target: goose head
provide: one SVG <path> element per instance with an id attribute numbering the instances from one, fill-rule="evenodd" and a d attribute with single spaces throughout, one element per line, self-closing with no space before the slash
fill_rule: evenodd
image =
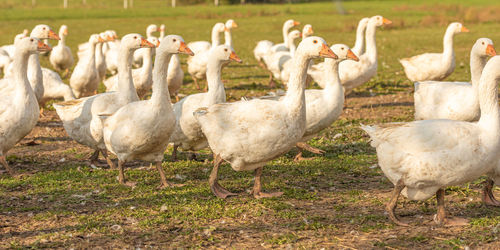
<path id="1" fill-rule="evenodd" d="M 228 45 L 219 45 L 211 50 L 210 59 L 214 59 L 223 63 L 231 61 L 235 61 L 236 62 L 241 63 L 242 61 L 237 55 L 233 49 Z"/>
<path id="2" fill-rule="evenodd" d="M 227 20 L 225 24 L 225 28 L 228 30 L 230 30 L 234 28 L 237 28 L 238 26 L 236 22 L 232 19 L 228 19 L 230 20 Z"/>
<path id="3" fill-rule="evenodd" d="M 218 33 L 223 32 L 228 30 L 225 25 L 224 23 L 216 23 L 213 28 L 213 32 L 214 31 Z"/>
<path id="4" fill-rule="evenodd" d="M 375 26 L 379 27 L 380 26 L 392 24 L 392 23 L 393 22 L 388 19 L 379 15 L 371 17 L 368 23 L 372 23 L 376 25 Z"/>
<path id="5" fill-rule="evenodd" d="M 364 18 L 363 18 L 360 20 L 358 25 L 361 25 L 361 27 L 366 27 L 366 26 L 368 23 L 370 19 L 371 18 L 366 17 Z"/>
<path id="6" fill-rule="evenodd" d="M 32 37 L 27 37 L 20 39 L 16 44 L 16 52 L 18 51 L 21 53 L 34 54 L 38 52 L 46 52 L 51 50 L 50 46 L 44 43 L 36 38 Z"/>
<path id="7" fill-rule="evenodd" d="M 66 36 L 68 35 L 68 27 L 66 25 L 62 25 L 60 28 L 59 33 L 59 37 Z"/>
<path id="8" fill-rule="evenodd" d="M 304 38 L 311 36 L 314 32 L 312 28 L 312 25 L 308 24 L 307 24 L 303 27 L 302 36 Z"/>
<path id="9" fill-rule="evenodd" d="M 14 39 L 14 44 L 18 41 L 28 36 L 23 33 L 20 34 L 17 34 Z"/>
<path id="10" fill-rule="evenodd" d="M 338 59 L 338 57 L 328 46 L 324 39 L 320 37 L 314 36 L 310 36 L 310 37 L 303 39 L 298 46 L 297 51 L 298 52 L 295 53 L 304 55 L 309 58 L 315 58 L 322 57 L 327 58 Z"/>
<path id="11" fill-rule="evenodd" d="M 147 37 L 151 36 L 153 32 L 155 32 L 159 31 L 159 30 L 156 24 L 151 24 L 147 27 L 146 31 Z"/>
<path id="12" fill-rule="evenodd" d="M 347 45 L 343 44 L 335 44 L 330 47 L 334 54 L 338 56 L 338 58 L 337 60 L 341 61 L 351 59 L 349 60 L 359 61 L 359 59 L 351 50 Z"/>
<path id="13" fill-rule="evenodd" d="M 118 39 L 119 37 L 118 38 L 117 34 L 115 30 L 107 30 L 105 31 L 112 35 L 114 39 Z"/>
<path id="14" fill-rule="evenodd" d="M 40 39 L 47 39 L 60 40 L 60 38 L 49 26 L 44 24 L 40 24 L 40 25 L 35 26 L 33 30 L 32 31 L 30 36 L 33 37 Z"/>
<path id="15" fill-rule="evenodd" d="M 492 40 L 488 38 L 479 38 L 476 42 L 472 48 L 473 52 L 483 57 L 490 56 L 495 56 L 496 54 L 495 48 L 494 48 Z"/>
<path id="16" fill-rule="evenodd" d="M 292 20 L 294 19 L 290 19 L 286 21 L 285 20 L 284 27 L 287 29 L 289 29 L 295 26 L 296 26 L 300 25 L 300 22 L 296 21 Z"/>
<path id="17" fill-rule="evenodd" d="M 289 32 L 288 37 L 292 42 L 296 39 L 300 37 L 301 37 L 301 32 L 297 30 L 292 30 L 294 31 Z"/>
<path id="18" fill-rule="evenodd" d="M 195 55 L 194 54 L 191 50 L 186 44 L 181 36 L 175 35 L 168 35 L 161 40 L 160 45 L 158 49 L 158 54 L 161 54 L 161 52 L 165 52 L 171 54 L 179 54 L 177 53 L 186 54 L 191 56 Z"/>
<path id="19" fill-rule="evenodd" d="M 156 47 L 159 47 L 160 45 L 160 40 L 156 37 L 152 36 L 146 39 L 148 40 L 148 41 Z"/>
<path id="20" fill-rule="evenodd" d="M 447 33 L 449 31 L 453 33 L 454 34 L 456 34 L 464 32 L 469 32 L 469 30 L 462 24 L 458 22 L 454 22 L 450 24 L 447 29 Z"/>
<path id="21" fill-rule="evenodd" d="M 95 44 L 93 45 L 100 43 L 101 43 L 105 41 L 101 38 L 101 36 L 97 34 L 92 34 L 89 39 L 89 43 L 91 44 Z"/>
<path id="22" fill-rule="evenodd" d="M 135 50 L 139 48 L 152 48 L 156 47 L 156 46 L 145 39 L 139 34 L 135 33 L 131 33 L 133 34 L 128 34 L 124 36 L 121 40 L 121 45 L 130 50 Z"/>

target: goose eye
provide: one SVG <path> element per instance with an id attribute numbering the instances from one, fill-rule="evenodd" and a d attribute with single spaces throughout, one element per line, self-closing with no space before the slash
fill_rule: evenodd
<path id="1" fill-rule="evenodd" d="M 313 44 L 314 42 L 316 45 L 317 41 L 318 40 L 313 40 Z"/>
<path id="2" fill-rule="evenodd" d="M 483 45 L 486 43 L 482 42 L 482 46 Z"/>
<path id="3" fill-rule="evenodd" d="M 46 30 L 45 26 L 44 28 L 43 26 L 43 30 Z"/>
<path id="4" fill-rule="evenodd" d="M 229 50 L 227 48 L 223 50 L 226 52 Z"/>
<path id="5" fill-rule="evenodd" d="M 344 47 L 342 47 L 341 50 L 344 50 Z"/>
<path id="6" fill-rule="evenodd" d="M 30 39 L 31 42 L 35 41 L 33 40 L 35 39 Z"/>
<path id="7" fill-rule="evenodd" d="M 176 39 L 173 39 L 173 42 L 176 42 Z"/>
<path id="8" fill-rule="evenodd" d="M 137 39 L 137 36 L 134 36 L 134 39 Z"/>

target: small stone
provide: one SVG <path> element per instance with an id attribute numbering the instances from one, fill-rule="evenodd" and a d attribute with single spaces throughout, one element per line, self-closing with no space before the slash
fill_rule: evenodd
<path id="1" fill-rule="evenodd" d="M 62 158 L 58 161 L 61 162 L 65 162 L 67 160 L 64 158 Z"/>
<path id="2" fill-rule="evenodd" d="M 160 212 L 164 212 L 168 210 L 168 207 L 166 205 L 162 205 L 160 209 Z"/>
<path id="3" fill-rule="evenodd" d="M 116 225 L 111 226 L 111 229 L 115 231 L 118 231 L 122 229 L 123 228 L 119 225 L 115 224 Z"/>

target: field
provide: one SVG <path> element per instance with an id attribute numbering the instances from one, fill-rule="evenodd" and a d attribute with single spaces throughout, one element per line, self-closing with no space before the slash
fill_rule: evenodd
<path id="1" fill-rule="evenodd" d="M 172 9 L 164 6 L 165 1 L 137 1 L 134 9 L 122 10 L 119 1 L 87 1 L 89 5 L 62 10 L 62 1 L 44 1 L 36 8 L 9 0 L 0 0 L 0 44 L 11 43 L 15 34 L 40 23 L 49 24 L 56 32 L 63 23 L 69 26 L 68 42 L 75 56 L 77 45 L 88 40 L 89 35 L 107 29 L 115 29 L 120 36 L 132 32 L 143 32 L 149 23 L 166 24 L 167 34 L 180 34 L 186 41 L 209 40 L 212 24 L 234 18 L 239 27 L 233 33 L 235 51 L 243 60 L 242 64 L 232 63 L 222 71 L 228 101 L 237 101 L 243 96 L 259 96 L 275 90 L 267 86 L 267 72 L 260 68 L 251 53 L 257 41 L 265 39 L 280 42 L 282 22 L 290 18 L 312 25 L 316 35 L 323 37 L 329 44 L 342 43 L 353 46 L 358 19 L 379 14 L 393 21 L 393 25 L 377 30 L 378 75 L 347 97 L 342 117 L 310 143 L 326 151 L 324 155 L 304 154 L 314 158 L 297 163 L 293 161 L 296 149 L 271 162 L 264 168 L 263 189 L 284 192 L 283 197 L 256 200 L 249 193 L 253 180 L 253 173 L 233 171 L 226 163 L 222 167 L 220 178 L 222 184 L 231 191 L 240 193 L 238 197 L 221 200 L 212 195 L 207 182 L 211 167 L 211 156 L 208 150 L 199 152 L 201 161 L 188 161 L 186 153 L 180 153 L 181 160 L 174 163 L 170 160 L 171 146 L 165 154 L 164 168 L 170 180 L 186 186 L 158 190 L 159 176 L 150 163 L 136 162 L 129 164 L 125 174 L 138 185 L 134 188 L 118 185 L 116 172 L 104 166 L 91 167 L 87 159 L 92 151 L 68 138 L 55 112 L 50 105 L 32 132 L 8 153 L 8 162 L 21 175 L 13 178 L 4 173 L 0 173 L 0 248 L 130 248 L 143 247 L 244 248 L 467 248 L 499 249 L 500 209 L 483 206 L 480 196 L 483 178 L 463 186 L 449 187 L 446 191 L 446 206 L 451 215 L 470 219 L 470 225 L 463 227 L 438 227 L 431 221 L 436 210 L 434 198 L 421 203 L 400 198 L 397 214 L 413 223 L 409 228 L 395 226 L 387 217 L 383 209 L 394 187 L 384 176 L 377 164 L 376 156 L 359 124 L 372 124 L 395 121 L 411 121 L 413 117 L 413 85 L 405 76 L 397 59 L 425 52 L 439 52 L 442 48 L 442 39 L 447 23 L 460 20 L 472 32 L 458 35 L 454 39 L 457 67 L 448 80 L 469 80 L 469 51 L 476 39 L 484 36 L 499 42 L 500 4 L 484 1 L 442 1 L 437 5 L 432 1 L 352 1 L 343 3 L 348 15 L 339 15 L 331 2 L 310 4 L 227 6 L 216 8 L 205 6 L 191 6 Z M 187 72 L 181 94 L 197 93 Z M 42 57 L 42 65 L 49 67 L 48 58 Z M 500 189 L 496 188 L 494 193 L 500 198 Z M 26 143 L 34 139 L 38 145 Z"/>

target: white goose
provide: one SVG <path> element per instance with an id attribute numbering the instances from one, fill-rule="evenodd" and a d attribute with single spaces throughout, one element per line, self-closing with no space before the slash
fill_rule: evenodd
<path id="1" fill-rule="evenodd" d="M 105 79 L 106 75 L 107 66 L 106 65 L 104 53 L 104 46 L 106 42 L 114 40 L 115 39 L 106 32 L 101 32 L 99 35 L 103 42 L 97 44 L 95 50 L 95 61 L 96 67 L 99 77 L 99 78 L 102 82 Z"/>
<path id="2" fill-rule="evenodd" d="M 477 89 L 483 69 L 486 64 L 488 56 L 495 56 L 496 52 L 493 46 L 493 42 L 487 38 L 479 38 L 471 49 L 470 57 L 471 83 L 467 82 L 441 82 L 433 81 L 415 82 L 414 102 L 415 102 L 415 120 L 442 119 L 446 119 L 468 121 L 474 121 L 478 120 L 480 115 L 479 102 L 477 94 Z"/>
<path id="3" fill-rule="evenodd" d="M 400 193 L 412 200 L 425 200 L 436 194 L 438 207 L 435 221 L 440 224 L 462 225 L 464 220 L 451 220 L 446 218 L 444 204 L 444 190 L 447 186 L 458 185 L 471 181 L 493 170 L 499 161 L 500 153 L 500 114 L 498 102 L 498 81 L 500 77 L 500 56 L 494 56 L 486 65 L 481 76 L 478 88 L 481 116 L 477 123 L 449 120 L 427 120 L 402 123 L 391 123 L 378 126 L 361 126 L 372 138 L 371 145 L 376 148 L 379 164 L 383 172 L 395 186 L 393 194 L 386 208 L 391 220 L 400 225 L 407 225 L 398 220 L 394 214 L 394 210 Z"/>
<path id="4" fill-rule="evenodd" d="M 26 28 L 25 30 L 24 28 L 23 33 L 17 34 L 14 38 L 14 43 L 12 44 L 1 46 L 0 48 L 4 50 L 8 54 L 11 59 L 13 59 L 14 54 L 15 50 L 15 42 L 23 38 L 28 37 L 29 33 L 29 32 Z"/>
<path id="5" fill-rule="evenodd" d="M 79 98 L 96 94 L 98 86 L 100 82 L 99 72 L 97 70 L 96 66 L 95 57 L 96 47 L 98 43 L 103 43 L 104 41 L 98 34 L 92 34 L 89 39 L 89 47 L 85 55 L 81 57 L 73 70 L 70 80 L 70 85 L 76 97 Z"/>
<path id="6" fill-rule="evenodd" d="M 377 52 L 375 34 L 376 36 L 376 28 L 384 25 L 391 24 L 391 21 L 381 16 L 372 16 L 367 24 L 366 35 L 366 53 L 359 57 L 359 61 L 348 60 L 341 62 L 339 66 L 340 78 L 343 85 L 345 94 L 347 94 L 353 89 L 370 80 L 377 72 Z M 323 78 L 324 74 L 321 72 L 325 70 L 324 62 L 313 66 L 312 66 L 308 73 L 319 86 L 324 87 L 326 84 L 327 79 Z"/>
<path id="7" fill-rule="evenodd" d="M 211 43 L 207 41 L 199 41 L 191 42 L 187 45 L 193 52 L 196 55 L 201 52 L 206 51 L 213 47 L 215 47 L 221 44 L 220 39 L 220 33 L 226 31 L 227 29 L 223 23 L 216 23 L 213 27 L 211 33 Z"/>
<path id="8" fill-rule="evenodd" d="M 106 46 L 104 46 L 103 50 L 105 57 L 105 61 L 107 69 L 113 75 L 117 73 L 118 67 L 118 58 L 120 43 L 121 41 L 113 30 L 108 30 L 110 31 L 106 31 L 111 33 L 114 39 L 114 41 L 110 41 L 106 43 Z"/>
<path id="9" fill-rule="evenodd" d="M 144 56 L 142 67 L 137 69 L 132 69 L 132 75 L 134 86 L 140 99 L 143 99 L 148 92 L 150 91 L 153 84 L 152 67 L 153 69 L 153 52 L 156 48 L 140 48 L 144 50 L 141 54 Z M 119 76 L 115 75 L 104 81 L 104 84 L 107 92 L 112 91 L 118 91 L 118 77 Z M 151 37 L 146 40 L 158 47 L 160 44 L 159 40 L 155 37 Z"/>
<path id="10" fill-rule="evenodd" d="M 272 53 L 271 49 L 268 55 L 264 56 L 264 61 L 268 69 L 271 73 L 269 81 L 271 86 L 273 85 L 273 77 L 276 79 L 281 80 L 286 84 L 289 76 L 284 73 L 285 64 L 288 63 L 291 68 L 294 63 L 289 60 L 293 58 L 296 49 L 295 40 L 301 37 L 301 33 L 296 30 L 289 32 L 287 40 L 289 51 L 280 51 Z M 286 79 L 284 82 L 282 79 Z"/>
<path id="11" fill-rule="evenodd" d="M 443 39 L 443 53 L 427 53 L 407 58 L 401 59 L 400 62 L 404 68 L 404 71 L 408 79 L 412 81 L 419 81 L 434 80 L 439 81 L 444 79 L 454 71 L 455 65 L 455 56 L 453 48 L 453 39 L 454 35 L 463 32 L 470 32 L 461 23 L 455 22 L 449 25 Z"/>
<path id="12" fill-rule="evenodd" d="M 193 114 L 198 108 L 210 106 L 214 104 L 226 102 L 226 96 L 223 83 L 221 77 L 222 66 L 231 61 L 242 62 L 229 45 L 220 45 L 210 50 L 207 68 L 207 78 L 208 92 L 190 95 L 182 99 L 178 102 L 174 104 L 174 111 L 177 121 L 175 130 L 169 140 L 174 144 L 174 149 L 172 155 L 174 162 L 177 157 L 176 151 L 179 146 L 184 150 L 189 150 L 196 151 L 205 148 L 208 144 L 198 123 Z"/>
<path id="13" fill-rule="evenodd" d="M 281 101 L 255 99 L 250 101 L 243 101 L 211 105 L 206 108 L 198 109 L 194 114 L 202 129 L 215 156 L 213 169 L 209 181 L 212 192 L 219 197 L 226 197 L 230 195 L 234 195 L 219 185 L 217 181 L 218 169 L 223 160 L 229 161 L 233 169 L 237 171 L 246 171 L 255 170 L 255 179 L 253 194 L 255 198 L 278 196 L 283 193 L 274 193 L 266 194 L 261 191 L 261 177 L 263 166 L 269 161 L 289 151 L 302 137 L 306 128 L 306 113 L 304 89 L 307 69 L 310 60 L 319 56 L 337 58 L 322 38 L 313 36 L 305 39 L 300 43 L 293 59 L 296 69 L 291 77 L 286 95 Z"/>
<path id="14" fill-rule="evenodd" d="M 225 24 L 221 23 L 217 23 L 214 27 L 212 31 L 212 44 L 209 50 L 202 49 L 203 45 L 202 47 L 198 42 L 187 44 L 191 49 L 191 44 L 197 47 L 193 47 L 194 56 L 188 58 L 187 62 L 188 66 L 188 72 L 191 76 L 198 90 L 200 87 L 198 80 L 205 79 L 206 75 L 208 58 L 211 48 L 214 48 L 220 44 L 219 38 L 218 37 L 220 33 L 226 30 Z"/>
<path id="15" fill-rule="evenodd" d="M 253 51 L 254 55 L 254 56 L 259 63 L 265 68 L 265 64 L 262 64 L 264 58 L 269 52 L 269 50 L 272 50 L 272 52 L 281 51 L 289 51 L 290 48 L 287 46 L 289 45 L 288 38 L 288 34 L 290 29 L 300 24 L 300 22 L 295 21 L 291 19 L 284 22 L 282 31 L 283 39 L 283 43 L 281 43 L 274 45 L 271 41 L 267 40 L 263 40 L 259 41 Z"/>
<path id="16" fill-rule="evenodd" d="M 177 103 L 177 101 L 179 101 L 178 93 L 182 85 L 184 77 L 184 72 L 182 68 L 181 67 L 181 62 L 178 54 L 173 54 L 170 60 L 168 67 L 167 82 L 169 93 L 175 97 Z M 162 24 L 160 27 L 160 40 L 164 39 L 165 33 L 165 25 Z"/>
<path id="17" fill-rule="evenodd" d="M 35 96 L 33 90 L 27 77 L 27 72 L 28 62 L 30 55 L 34 55 L 40 52 L 50 50 L 50 48 L 35 38 L 23 38 L 16 43 L 16 47 L 13 58 L 12 69 L 12 73 L 10 76 L 0 80 L 0 84 L 2 88 L 0 92 L 0 126 L 0 163 L 5 167 L 9 174 L 14 175 L 6 160 L 6 154 L 16 143 L 27 135 L 35 126 L 39 117 L 39 107 Z"/>
<path id="18" fill-rule="evenodd" d="M 302 39 L 304 39 L 314 34 L 314 32 L 312 26 L 313 25 L 307 24 L 305 25 L 304 25 L 301 35 L 302 35 Z"/>
<path id="19" fill-rule="evenodd" d="M 357 27 L 355 44 L 353 48 L 351 49 L 356 55 L 360 56 L 364 54 L 365 52 L 365 40 L 364 42 L 365 33 L 368 22 L 371 19 L 366 17 L 360 20 Z"/>
<path id="20" fill-rule="evenodd" d="M 145 50 L 141 48 L 141 49 L 136 50 L 134 53 L 133 61 L 133 65 L 136 67 L 140 67 L 142 64 L 144 56 Z M 146 30 L 146 39 L 155 38 L 157 39 L 157 37 L 152 35 L 154 34 L 152 33 L 157 32 L 161 30 L 154 24 L 152 24 L 148 26 Z M 153 52 L 153 57 L 154 55 L 154 50 Z"/>
<path id="21" fill-rule="evenodd" d="M 150 161 L 155 163 L 160 174 L 162 187 L 174 186 L 167 181 L 161 165 L 164 153 L 168 145 L 168 140 L 171 134 L 174 130 L 176 121 L 170 100 L 166 79 L 169 61 L 173 54 L 182 53 L 193 55 L 191 51 L 186 45 L 181 37 L 176 35 L 169 35 L 162 40 L 156 56 L 155 62 L 153 92 L 151 99 L 129 103 L 116 111 L 112 116 L 103 116 L 105 120 L 103 129 L 104 139 L 107 149 L 118 157 L 119 175 L 119 182 L 122 184 L 131 184 L 125 182 L 123 170 L 123 165 L 128 161 L 139 159 L 138 160 Z"/>
<path id="22" fill-rule="evenodd" d="M 53 48 L 49 58 L 50 62 L 54 68 L 58 71 L 64 71 L 67 76 L 69 71 L 74 62 L 74 59 L 70 49 L 66 44 L 66 38 L 68 34 L 68 28 L 66 25 L 62 25 L 59 31 L 59 35 L 60 39 L 57 45 Z"/>
<path id="23" fill-rule="evenodd" d="M 236 22 L 232 19 L 228 19 L 225 24 L 225 28 L 226 28 L 224 32 L 225 42 L 224 44 L 229 46 L 232 48 L 233 48 L 232 31 L 232 29 L 237 28 L 238 26 Z"/>
<path id="24" fill-rule="evenodd" d="M 120 57 L 119 63 L 119 80 L 118 91 L 98 94 L 93 96 L 65 102 L 59 103 L 53 105 L 63 124 L 66 131 L 70 137 L 79 143 L 87 146 L 95 150 L 91 158 L 92 162 L 96 161 L 100 151 L 108 161 L 108 164 L 112 165 L 105 151 L 105 147 L 102 135 L 102 123 L 97 114 L 111 114 L 126 104 L 139 100 L 132 81 L 131 71 L 133 51 L 141 47 L 153 47 L 154 45 L 150 43 L 138 34 L 130 34 L 123 37 L 121 41 L 119 53 Z M 99 38 L 96 34 L 92 40 Z M 90 64 L 96 61 L 90 60 Z M 95 40 L 90 43 L 94 44 Z M 93 47 L 91 51 L 95 51 Z M 95 69 L 95 65 L 91 68 Z"/>

